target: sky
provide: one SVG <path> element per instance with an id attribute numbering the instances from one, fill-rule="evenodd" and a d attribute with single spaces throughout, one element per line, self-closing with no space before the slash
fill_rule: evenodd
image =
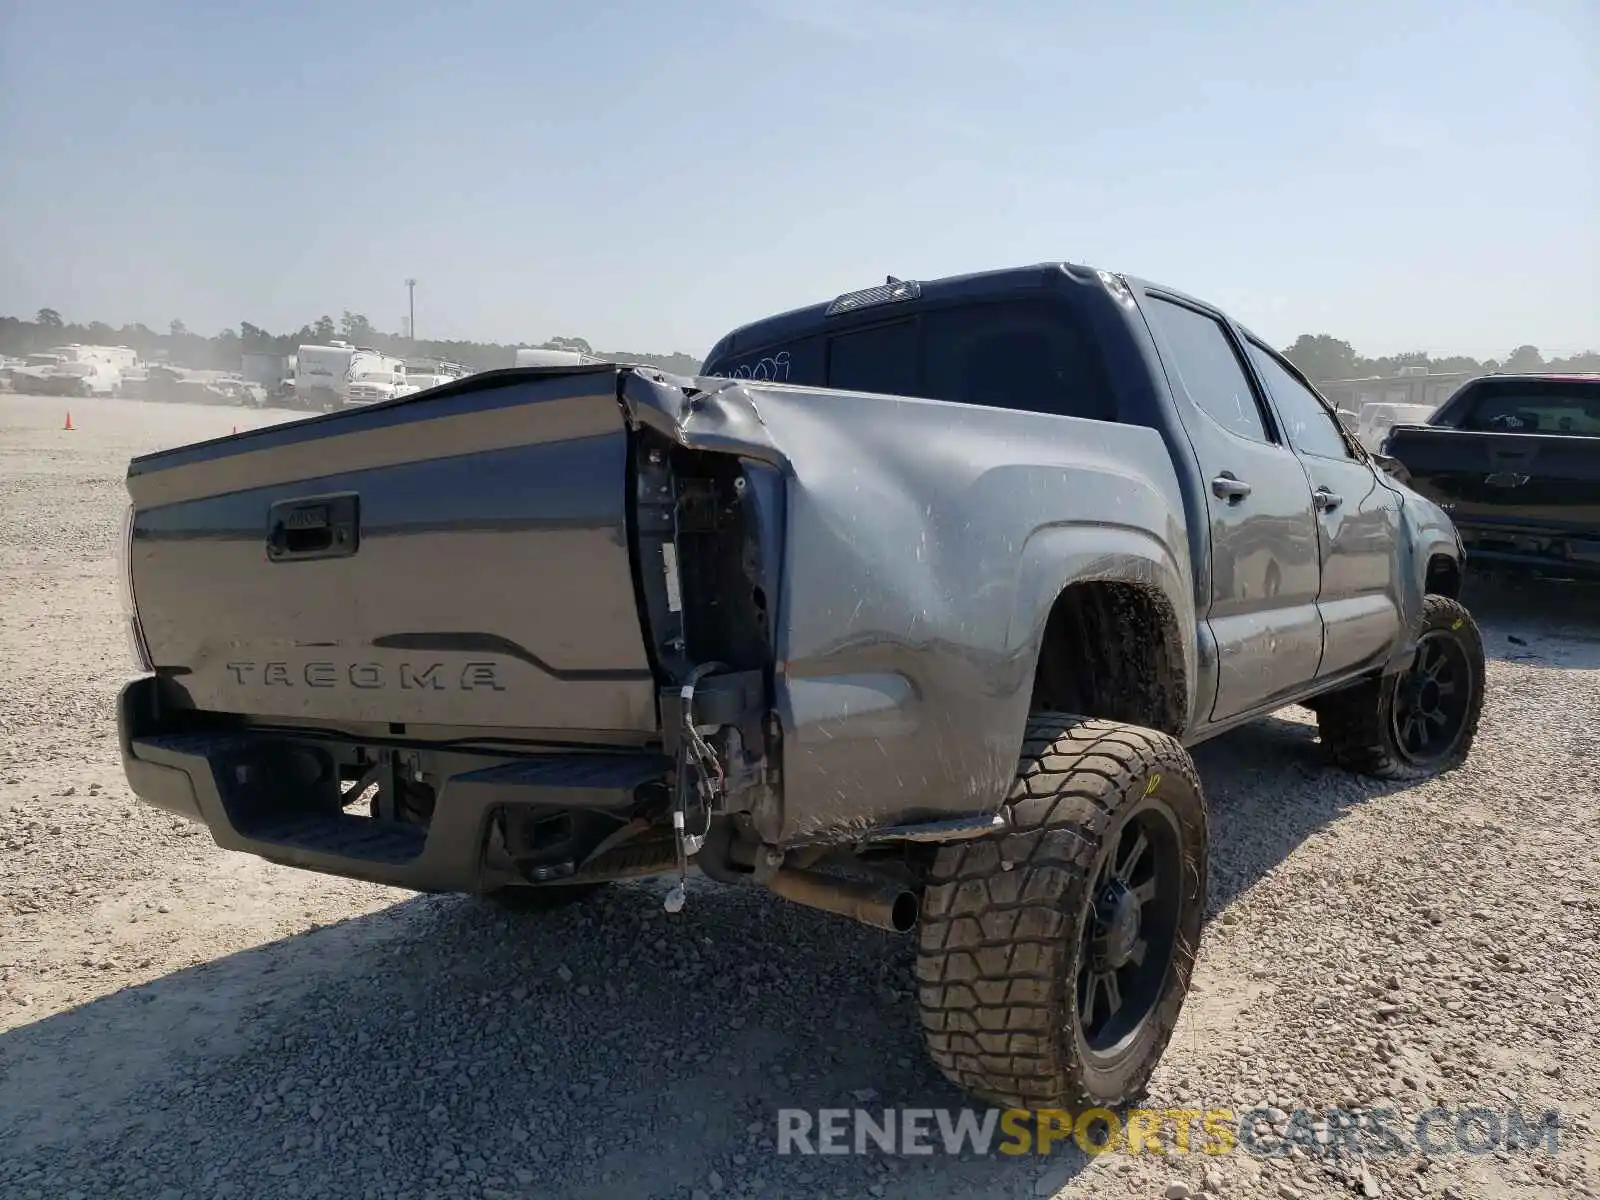
<path id="1" fill-rule="evenodd" d="M 1299 5 L 1273 0 L 590 0 L 579 6 L 536 0 L 251 0 L 0 0 L 0 315 L 53 307 L 70 320 L 185 324 L 204 334 L 245 321 L 280 332 L 349 308 L 394 331 L 406 319 L 406 277 L 415 277 L 418 336 L 516 342 L 580 335 L 600 349 L 703 354 L 722 333 L 749 320 L 876 283 L 1062 259 L 1130 273 L 1207 299 L 1282 346 L 1302 332 L 1333 333 L 1371 356 L 1413 350 L 1499 357 L 1526 341 L 1552 355 L 1600 347 L 1600 5 L 1593 0 L 1358 0 Z"/>

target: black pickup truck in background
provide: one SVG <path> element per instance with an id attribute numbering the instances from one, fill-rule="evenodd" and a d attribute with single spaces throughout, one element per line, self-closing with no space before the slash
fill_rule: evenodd
<path id="1" fill-rule="evenodd" d="M 1565 578 L 1600 580 L 1600 377 L 1497 375 L 1470 380 L 1434 413 L 1426 426 L 1394 426 L 1381 451 L 1392 474 L 1449 512 L 1464 542 L 1469 566 Z"/>

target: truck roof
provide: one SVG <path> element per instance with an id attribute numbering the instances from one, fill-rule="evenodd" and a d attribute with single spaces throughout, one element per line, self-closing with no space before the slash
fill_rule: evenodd
<path id="1" fill-rule="evenodd" d="M 889 275 L 884 283 L 822 302 L 790 310 L 741 325 L 721 338 L 706 356 L 706 364 L 734 353 L 760 348 L 802 336 L 855 313 L 872 314 L 864 320 L 887 319 L 898 304 L 908 303 L 918 307 L 978 302 L 1047 291 L 1096 281 L 1106 273 L 1095 267 L 1056 260 L 927 280 L 902 280 Z M 1129 279 L 1144 286 L 1160 286 L 1160 290 L 1207 307 L 1215 307 L 1165 286 Z"/>

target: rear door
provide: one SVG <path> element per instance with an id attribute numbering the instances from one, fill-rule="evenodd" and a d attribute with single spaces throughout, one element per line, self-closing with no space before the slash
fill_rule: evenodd
<path id="1" fill-rule="evenodd" d="M 1322 620 L 1318 606 L 1321 567 L 1311 488 L 1297 455 L 1282 441 L 1244 363 L 1241 347 L 1221 316 L 1187 300 L 1146 289 L 1141 304 L 1206 483 L 1211 552 L 1209 626 L 1218 650 L 1218 685 L 1211 719 L 1222 722 L 1294 691 L 1316 676 L 1322 653 Z"/>
<path id="2" fill-rule="evenodd" d="M 1257 340 L 1246 338 L 1247 352 L 1273 405 L 1285 438 L 1301 459 L 1312 488 L 1321 566 L 1318 606 L 1323 621 L 1324 645 L 1318 676 L 1334 675 L 1382 660 L 1393 647 L 1401 629 L 1398 564 L 1400 498 L 1380 482 L 1373 467 L 1353 454 L 1332 413 L 1278 354 Z"/>

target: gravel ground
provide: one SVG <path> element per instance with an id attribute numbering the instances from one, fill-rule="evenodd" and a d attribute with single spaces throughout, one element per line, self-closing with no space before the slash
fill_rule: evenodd
<path id="1" fill-rule="evenodd" d="M 666 917 L 658 883 L 631 883 L 556 915 L 510 918 L 469 899 L 427 897 L 295 872 L 217 849 L 204 831 L 135 804 L 120 777 L 110 702 L 131 665 L 119 629 L 113 552 L 129 455 L 291 415 L 72 400 L 75 431 L 62 430 L 65 402 L 0 396 L 0 762 L 0 1197 L 735 1197 L 1316 1196 L 1571 1197 L 1597 1188 L 1600 866 L 1596 803 L 1600 773 L 1600 605 L 1594 593 L 1558 588 L 1473 594 L 1492 660 L 1489 708 L 1470 764 L 1446 778 L 1402 790 L 1352 778 L 1323 765 L 1307 714 L 1293 708 L 1196 753 L 1215 817 L 1212 911 L 1191 1002 L 1152 1088 L 1151 1105 L 1268 1110 L 1259 1129 L 1291 1133 L 1296 1111 L 1395 1109 L 1406 1152 L 1388 1155 L 1228 1153 L 927 1157 L 777 1155 L 777 1108 L 960 1106 L 924 1059 L 910 991 L 910 944 L 760 895 L 696 885 L 683 915 Z M 1418 1153 L 1409 1122 L 1436 1103 L 1506 1110 L 1514 1101 L 1531 1120 L 1557 1109 L 1565 1122 L 1558 1153 Z"/>

